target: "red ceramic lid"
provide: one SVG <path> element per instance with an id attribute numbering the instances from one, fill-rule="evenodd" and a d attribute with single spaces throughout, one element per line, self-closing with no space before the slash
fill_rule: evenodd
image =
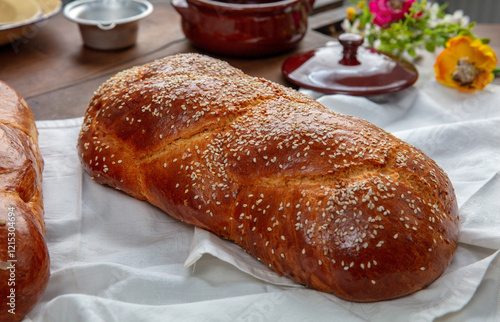
<path id="1" fill-rule="evenodd" d="M 285 61 L 282 66 L 282 71 L 286 79 L 301 87 L 318 91 L 327 94 L 344 94 L 360 96 L 369 96 L 396 92 L 412 85 L 418 79 L 418 73 L 416 69 L 411 63 L 399 60 L 370 48 L 362 47 L 363 37 L 357 34 L 346 33 L 339 36 L 339 42 L 307 52 L 292 56 Z"/>

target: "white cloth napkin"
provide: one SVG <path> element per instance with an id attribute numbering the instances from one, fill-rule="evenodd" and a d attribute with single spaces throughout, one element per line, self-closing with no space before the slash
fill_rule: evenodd
<path id="1" fill-rule="evenodd" d="M 500 86 L 491 85 L 479 93 L 463 93 L 444 87 L 432 79 L 428 70 L 421 70 L 421 77 L 416 85 L 395 94 L 373 98 L 332 95 L 319 97 L 318 93 L 304 91 L 335 111 L 364 118 L 392 132 L 397 136 L 418 147 L 438 162 L 449 175 L 455 187 L 460 207 L 461 224 L 460 245 L 451 265 L 444 275 L 426 289 L 400 299 L 377 303 L 363 304 L 344 301 L 333 296 L 305 288 L 277 275 L 233 244 L 173 219 L 155 207 L 107 187 L 96 184 L 81 170 L 76 151 L 76 141 L 82 119 L 75 119 L 37 122 L 40 135 L 40 147 L 45 160 L 44 181 L 45 214 L 52 275 L 47 289 L 41 301 L 28 316 L 26 321 L 92 321 L 397 321 L 494 321 L 500 319 L 500 150 Z"/>

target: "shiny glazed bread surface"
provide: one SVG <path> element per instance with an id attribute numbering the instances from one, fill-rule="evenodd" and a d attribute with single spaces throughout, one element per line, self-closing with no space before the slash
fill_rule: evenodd
<path id="1" fill-rule="evenodd" d="M 344 299 L 363 302 L 391 299 L 406 295 L 423 288 L 440 276 L 449 264 L 457 247 L 458 211 L 454 190 L 447 176 L 439 166 L 419 150 L 366 121 L 348 116 L 335 114 L 312 99 L 295 91 L 263 79 L 251 77 L 221 61 L 195 54 L 179 54 L 126 70 L 112 77 L 97 90 L 87 109 L 78 144 L 79 153 L 84 168 L 96 182 L 112 186 L 142 200 L 146 200 L 177 219 L 206 229 L 223 238 L 233 241 L 281 275 L 320 291 L 332 293 Z"/>
<path id="2" fill-rule="evenodd" d="M 20 321 L 38 303 L 44 292 L 49 279 L 50 271 L 49 255 L 44 236 L 45 230 L 42 189 L 42 181 L 43 161 L 38 146 L 38 134 L 32 112 L 23 98 L 14 89 L 0 81 L 0 297 L 3 301 L 0 313 L 0 321 Z"/>

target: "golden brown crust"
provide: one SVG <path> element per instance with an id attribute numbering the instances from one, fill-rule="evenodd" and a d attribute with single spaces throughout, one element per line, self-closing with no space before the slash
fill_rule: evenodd
<path id="1" fill-rule="evenodd" d="M 44 237 L 45 229 L 43 214 L 42 177 L 43 162 L 37 143 L 38 135 L 32 113 L 25 101 L 17 92 L 4 83 L 0 81 L 0 281 L 0 298 L 6 300 L 0 313 L 0 321 L 20 321 L 38 302 L 43 294 L 49 279 L 49 255 Z"/>
<path id="2" fill-rule="evenodd" d="M 318 290 L 331 293 L 348 300 L 365 302 L 390 299 L 406 295 L 425 287 L 442 274 L 450 262 L 457 247 L 458 229 L 458 209 L 453 188 L 447 176 L 435 162 L 416 149 L 366 121 L 333 113 L 312 99 L 279 85 L 246 75 L 223 62 L 195 54 L 179 54 L 119 73 L 100 87 L 89 104 L 79 140 L 79 151 L 83 166 L 97 182 L 110 185 L 157 206 L 176 218 L 199 226 L 235 242 L 280 274 Z"/>

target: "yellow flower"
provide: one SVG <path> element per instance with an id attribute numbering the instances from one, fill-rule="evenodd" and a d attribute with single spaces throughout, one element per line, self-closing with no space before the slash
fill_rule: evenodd
<path id="1" fill-rule="evenodd" d="M 358 9 L 363 10 L 366 5 L 366 1 L 359 1 L 357 5 Z"/>
<path id="2" fill-rule="evenodd" d="M 447 42 L 446 47 L 439 55 L 434 66 L 437 80 L 442 84 L 467 91 L 481 90 L 494 79 L 493 71 L 496 67 L 498 61 L 494 51 L 487 45 L 482 43 L 480 39 L 474 39 L 469 36 L 458 36 L 451 39 Z"/>
<path id="3" fill-rule="evenodd" d="M 352 7 L 348 7 L 346 10 L 347 19 L 351 21 L 353 21 L 355 17 L 356 11 L 356 9 Z"/>

